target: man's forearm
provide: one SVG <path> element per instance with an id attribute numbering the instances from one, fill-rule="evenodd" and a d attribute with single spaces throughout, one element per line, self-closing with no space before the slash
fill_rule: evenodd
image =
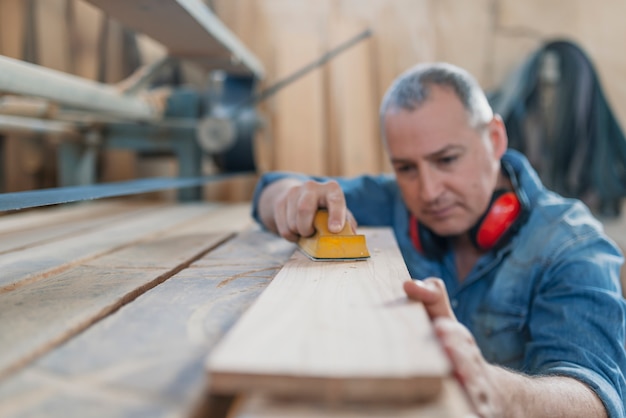
<path id="1" fill-rule="evenodd" d="M 495 366 L 494 367 L 494 382 L 498 382 L 493 387 L 498 391 L 497 396 L 502 402 L 496 402 L 499 410 L 493 415 L 512 418 L 523 417 L 559 417 L 604 418 L 608 416 L 606 410 L 600 399 L 588 386 L 573 378 L 558 376 L 530 377 Z"/>
<path id="2" fill-rule="evenodd" d="M 410 299 L 422 302 L 433 322 L 435 332 L 452 365 L 456 377 L 462 385 L 477 415 L 483 418 L 560 417 L 602 418 L 607 416 L 607 410 L 598 396 L 585 384 L 573 378 L 562 376 L 545 376 L 535 377 L 526 375 L 488 363 L 483 356 L 474 338 L 468 329 L 454 318 L 454 313 L 449 305 L 449 300 L 445 286 L 441 279 L 429 278 L 421 282 L 409 281 L 404 284 L 404 289 Z"/>

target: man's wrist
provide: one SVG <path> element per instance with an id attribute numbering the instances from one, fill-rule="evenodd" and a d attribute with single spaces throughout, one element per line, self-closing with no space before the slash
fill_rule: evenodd
<path id="1" fill-rule="evenodd" d="M 606 410 L 598 395 L 585 384 L 573 378 L 565 376 L 531 376 L 494 365 L 489 365 L 490 382 L 493 389 L 493 410 L 498 417 L 514 418 L 532 416 L 554 416 L 591 417 L 606 417 Z"/>

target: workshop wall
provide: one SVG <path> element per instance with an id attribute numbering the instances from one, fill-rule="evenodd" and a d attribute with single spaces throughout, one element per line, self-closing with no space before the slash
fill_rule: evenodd
<path id="1" fill-rule="evenodd" d="M 264 63 L 267 71 L 266 87 L 320 56 L 327 50 L 367 28 L 373 29 L 373 36 L 276 95 L 262 107 L 270 122 L 271 143 L 264 145 L 262 168 L 303 171 L 311 174 L 352 175 L 389 170 L 379 141 L 377 109 L 383 94 L 393 79 L 405 69 L 421 61 L 447 61 L 464 67 L 474 74 L 485 89 L 495 88 L 544 41 L 559 38 L 572 40 L 580 45 L 594 62 L 611 105 L 622 125 L 626 128 L 626 57 L 621 52 L 626 35 L 626 26 L 622 21 L 626 13 L 626 2 L 619 0 L 476 0 L 469 2 L 461 0 L 327 0 L 305 1 L 281 0 L 212 0 L 212 4 L 220 17 Z"/>
<path id="2" fill-rule="evenodd" d="M 626 3 L 622 0 L 475 0 L 470 2 L 459 0 L 206 0 L 224 22 L 263 63 L 267 73 L 263 85 L 268 86 L 319 57 L 326 51 L 367 28 L 374 30 L 373 36 L 279 92 L 260 106 L 268 125 L 257 139 L 257 156 L 261 170 L 297 170 L 312 174 L 351 175 L 388 171 L 389 167 L 379 139 L 378 105 L 387 87 L 399 73 L 418 62 L 436 60 L 447 61 L 468 68 L 487 90 L 494 88 L 533 51 L 544 41 L 559 38 L 571 39 L 581 45 L 594 62 L 611 105 L 622 125 L 626 126 L 626 56 L 620 52 L 626 36 L 626 26 L 621 21 L 626 13 Z M 0 53 L 92 79 L 114 83 L 129 75 L 139 64 L 152 60 L 164 51 L 141 37 L 136 38 L 83 0 L 0 0 Z M 3 166 L 8 192 L 54 185 L 53 146 L 35 138 L 7 138 Z M 132 178 L 138 175 L 167 175 L 176 172 L 172 162 L 140 162 L 127 151 L 109 151 L 102 158 L 102 179 L 108 181 Z M 249 200 L 256 176 L 207 187 L 208 199 Z"/>

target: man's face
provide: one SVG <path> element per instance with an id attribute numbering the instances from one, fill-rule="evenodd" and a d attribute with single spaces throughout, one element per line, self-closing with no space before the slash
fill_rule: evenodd
<path id="1" fill-rule="evenodd" d="M 450 89 L 433 86 L 428 100 L 414 111 L 394 110 L 387 114 L 384 120 L 384 126 L 389 154 L 404 199 L 411 212 L 425 225 L 440 236 L 458 236 L 468 231 L 486 210 L 497 182 L 500 166 L 499 161 L 506 148 L 507 139 L 501 119 L 495 118 L 486 125 L 475 127 L 470 126 L 468 115 L 459 99 Z"/>

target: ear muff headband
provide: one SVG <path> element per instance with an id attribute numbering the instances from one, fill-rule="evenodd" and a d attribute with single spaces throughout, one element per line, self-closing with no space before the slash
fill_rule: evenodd
<path id="1" fill-rule="evenodd" d="M 520 217 L 522 209 L 522 205 L 514 192 L 508 191 L 499 191 L 492 204 L 481 220 L 470 234 L 472 241 L 477 248 L 484 250 L 494 248 L 498 242 L 506 237 L 511 228 Z"/>

